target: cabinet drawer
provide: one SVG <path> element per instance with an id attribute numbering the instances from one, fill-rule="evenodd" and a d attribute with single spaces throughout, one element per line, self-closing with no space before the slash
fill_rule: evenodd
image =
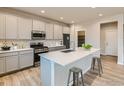
<path id="1" fill-rule="evenodd" d="M 33 50 L 25 50 L 27 51 L 22 51 L 18 53 L 20 54 L 26 54 L 33 53 Z"/>
<path id="2" fill-rule="evenodd" d="M 0 54 L 0 58 L 1 57 L 11 56 L 18 55 L 18 52 L 13 52 L 9 53 L 4 53 Z"/>

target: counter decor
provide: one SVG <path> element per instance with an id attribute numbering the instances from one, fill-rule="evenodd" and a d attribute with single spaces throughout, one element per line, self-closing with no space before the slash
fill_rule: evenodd
<path id="1" fill-rule="evenodd" d="M 90 50 L 93 46 L 90 44 L 82 44 L 82 48 L 84 48 L 86 50 Z"/>

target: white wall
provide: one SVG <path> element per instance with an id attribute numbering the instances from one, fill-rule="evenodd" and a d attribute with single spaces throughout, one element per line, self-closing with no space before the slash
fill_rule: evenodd
<path id="1" fill-rule="evenodd" d="M 123 20 L 124 22 L 123 18 L 123 14 L 118 14 L 120 15 L 116 15 L 114 16 L 108 17 L 98 20 L 93 21 L 93 22 L 82 23 L 78 24 L 82 27 L 84 28 L 82 29 L 86 29 L 86 40 L 85 38 L 86 42 L 86 43 L 90 43 L 91 44 L 96 48 L 100 48 L 100 24 L 103 23 L 112 22 L 117 21 L 118 23 L 118 64 L 124 64 L 124 55 L 123 44 L 124 46 L 123 42 L 124 44 L 123 39 Z M 75 37 L 75 41 L 77 41 L 76 39 Z M 77 31 L 76 28 L 75 31 Z"/>

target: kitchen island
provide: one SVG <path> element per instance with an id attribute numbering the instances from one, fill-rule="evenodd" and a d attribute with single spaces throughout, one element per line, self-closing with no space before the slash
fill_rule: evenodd
<path id="1" fill-rule="evenodd" d="M 91 48 L 93 49 L 87 50 L 86 50 L 82 48 L 77 48 L 76 50 L 72 51 L 67 51 L 63 50 L 51 52 L 46 53 L 42 54 L 40 54 L 40 60 L 41 66 L 40 64 L 41 74 L 41 84 L 44 86 L 65 86 L 67 85 L 67 81 L 69 72 L 69 69 L 72 67 L 78 67 L 82 69 L 84 74 L 85 73 L 91 68 L 91 65 L 92 57 L 98 55 L 96 56 L 100 56 L 99 51 L 99 49 Z M 72 76 L 71 79 L 72 81 Z"/>

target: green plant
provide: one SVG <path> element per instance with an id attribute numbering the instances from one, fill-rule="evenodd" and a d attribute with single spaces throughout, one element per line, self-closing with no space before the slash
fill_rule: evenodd
<path id="1" fill-rule="evenodd" d="M 93 47 L 92 45 L 88 44 L 82 44 L 82 47 L 86 49 L 89 49 Z"/>

